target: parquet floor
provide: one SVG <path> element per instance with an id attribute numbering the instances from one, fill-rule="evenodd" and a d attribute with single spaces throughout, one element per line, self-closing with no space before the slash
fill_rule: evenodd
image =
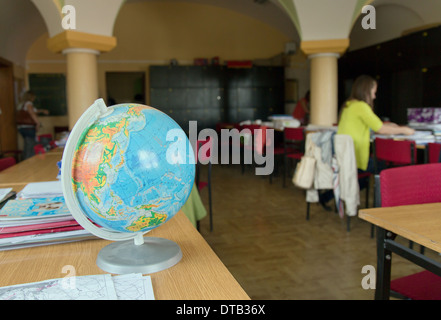
<path id="1" fill-rule="evenodd" d="M 341 219 L 337 213 L 325 211 L 321 206 L 315 204 L 311 205 L 311 220 L 306 220 L 306 205 L 303 191 L 297 188 L 289 181 L 286 188 L 282 188 L 282 177 L 275 177 L 270 185 L 268 177 L 256 176 L 250 166 L 243 175 L 239 165 L 213 165 L 212 181 L 213 191 L 214 230 L 210 233 L 208 216 L 201 221 L 200 232 L 233 275 L 252 299 L 277 300 L 369 300 L 374 298 L 374 290 L 363 289 L 361 283 L 364 275 L 361 270 L 366 265 L 376 266 L 376 240 L 370 237 L 370 224 L 356 217 L 351 219 L 351 230 L 347 233 L 345 220 Z M 392 278 L 407 275 L 422 269 L 402 258 L 393 256 Z M 208 193 L 206 188 L 200 192 L 202 200 L 208 209 Z M 426 249 L 426 255 L 439 259 L 438 254 Z M 360 194 L 363 205 L 365 191 Z"/>

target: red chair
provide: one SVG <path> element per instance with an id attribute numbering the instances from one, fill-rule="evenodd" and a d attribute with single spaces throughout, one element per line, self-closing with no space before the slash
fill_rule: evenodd
<path id="1" fill-rule="evenodd" d="M 210 232 L 213 230 L 213 223 L 212 200 L 211 177 L 211 167 L 212 163 L 211 158 L 212 142 L 209 138 L 208 140 L 198 140 L 197 143 L 195 152 L 196 166 L 196 176 L 195 178 L 198 191 L 200 191 L 206 187 L 208 187 L 209 205 Z M 200 181 L 200 175 L 201 165 L 208 165 L 207 181 Z M 200 153 L 201 147 L 204 152 Z"/>
<path id="2" fill-rule="evenodd" d="M 16 164 L 16 159 L 13 157 L 8 157 L 0 159 L 0 171 L 2 171 Z"/>
<path id="3" fill-rule="evenodd" d="M 231 141 L 231 139 L 226 140 L 228 141 L 223 141 L 223 139 L 219 139 L 220 146 L 220 152 L 227 151 L 230 159 L 232 155 L 232 151 L 236 149 L 234 148 L 239 148 L 240 150 L 240 143 L 236 145 L 236 141 L 235 140 Z M 218 135 L 219 138 L 222 134 L 222 130 L 225 130 L 230 131 L 234 129 L 240 131 L 240 127 L 238 123 L 228 123 L 220 122 L 216 124 L 216 131 Z M 222 154 L 219 155 L 222 156 Z M 231 163 L 231 161 L 228 162 Z"/>
<path id="4" fill-rule="evenodd" d="M 407 140 L 403 140 L 385 139 L 376 137 L 374 143 L 374 167 L 375 173 L 379 173 L 378 161 L 384 161 L 387 167 L 391 167 L 407 165 L 415 164 L 417 157 L 417 153 L 415 141 Z"/>
<path id="5" fill-rule="evenodd" d="M 37 136 L 37 142 L 43 146 L 43 148 L 48 149 L 52 149 L 56 147 L 55 140 L 54 142 L 52 134 L 45 134 Z M 36 153 L 37 155 L 37 152 Z"/>
<path id="6" fill-rule="evenodd" d="M 243 136 L 243 139 L 241 136 L 240 148 L 241 146 L 241 162 L 242 174 L 244 173 L 245 169 L 245 160 L 252 160 L 250 159 L 245 159 L 245 155 L 249 152 L 254 150 L 255 146 L 254 139 L 255 141 L 255 135 L 261 128 L 261 126 L 256 124 L 253 124 L 249 125 L 242 125 L 240 129 L 240 131 L 241 135 L 245 134 L 249 134 L 249 136 L 247 137 Z M 252 159 L 252 154 L 251 157 Z"/>
<path id="7" fill-rule="evenodd" d="M 430 163 L 436 163 L 440 162 L 441 143 L 428 143 L 426 148 L 427 156 L 427 162 Z"/>
<path id="8" fill-rule="evenodd" d="M 285 171 L 283 177 L 283 187 L 286 187 L 286 176 L 288 176 L 289 169 L 288 166 L 288 161 L 293 160 L 296 164 L 303 157 L 304 153 L 305 136 L 303 127 L 294 128 L 284 127 L 284 144 L 283 148 L 284 162 L 284 169 Z"/>
<path id="9" fill-rule="evenodd" d="M 36 144 L 34 147 L 34 149 L 35 155 L 42 154 L 44 154 L 46 151 L 43 145 L 41 144 Z"/>
<path id="10" fill-rule="evenodd" d="M 43 135 L 38 135 L 37 137 L 37 141 L 39 142 L 43 142 L 44 140 L 48 141 L 48 142 L 53 140 L 52 134 L 41 134 Z"/>
<path id="11" fill-rule="evenodd" d="M 381 207 L 385 207 L 418 204 L 441 202 L 441 163 L 435 164 L 427 164 L 415 165 L 386 169 L 381 172 L 379 179 L 380 183 Z M 441 278 L 426 270 L 409 276 L 391 280 L 391 295 L 403 296 L 408 298 L 417 300 L 424 299 L 434 299 L 441 300 Z"/>
<path id="12" fill-rule="evenodd" d="M 260 129 L 254 132 L 253 143 L 253 151 L 260 155 L 265 156 L 267 155 L 268 151 L 272 152 L 274 156 L 279 154 L 283 155 L 284 149 L 279 147 L 275 147 L 274 134 L 269 135 L 267 130 L 274 130 L 265 126 L 260 126 Z M 270 183 L 272 183 L 272 177 L 274 173 L 274 169 L 273 167 L 269 177 Z M 262 162 L 258 165 L 263 164 Z"/>
<path id="13" fill-rule="evenodd" d="M 21 160 L 22 155 L 23 151 L 21 150 L 3 150 L 0 152 L 0 156 L 5 157 L 13 156 L 15 158 L 16 162 L 20 162 Z"/>
<path id="14" fill-rule="evenodd" d="M 373 148 L 374 172 L 377 176 L 381 170 L 379 165 L 380 161 L 384 161 L 385 165 L 385 168 L 397 167 L 401 166 L 412 165 L 416 163 L 417 153 L 415 141 L 407 140 L 403 140 L 385 139 L 376 137 L 374 141 Z M 378 193 L 374 193 L 374 204 L 378 203 L 375 197 L 376 197 Z M 373 188 L 377 188 L 376 184 Z M 376 182 L 379 179 L 375 179 Z"/>

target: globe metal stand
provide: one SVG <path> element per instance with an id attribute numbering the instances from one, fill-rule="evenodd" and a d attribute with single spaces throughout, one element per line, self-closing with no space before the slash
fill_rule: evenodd
<path id="1" fill-rule="evenodd" d="M 181 260 L 182 256 L 182 252 L 179 246 L 174 242 L 170 240 L 161 238 L 149 237 L 144 238 L 140 233 L 134 240 L 115 242 L 103 248 L 98 254 L 96 264 L 103 270 L 110 273 L 117 274 L 137 273 L 148 274 L 164 270 L 173 266 Z"/>

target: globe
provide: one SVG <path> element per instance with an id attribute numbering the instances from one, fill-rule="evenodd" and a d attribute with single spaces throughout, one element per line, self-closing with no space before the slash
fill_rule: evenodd
<path id="1" fill-rule="evenodd" d="M 186 134 L 172 118 L 157 109 L 139 104 L 123 104 L 107 107 L 102 99 L 98 99 L 79 119 L 70 133 L 63 155 L 61 173 L 61 179 L 66 203 L 74 218 L 87 230 L 98 237 L 116 242 L 109 245 L 101 250 L 97 258 L 97 263 L 101 269 L 114 273 L 129 273 L 133 272 L 150 273 L 165 269 L 177 263 L 182 258 L 182 252 L 177 244 L 167 239 L 148 237 L 143 237 L 146 233 L 162 225 L 174 217 L 187 200 L 193 187 L 195 172 L 194 153 Z"/>

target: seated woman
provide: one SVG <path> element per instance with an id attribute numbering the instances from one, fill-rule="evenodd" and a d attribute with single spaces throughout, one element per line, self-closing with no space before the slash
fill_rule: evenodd
<path id="1" fill-rule="evenodd" d="M 376 80 L 371 77 L 366 75 L 362 75 L 357 78 L 354 83 L 352 88 L 351 95 L 342 108 L 340 120 L 338 126 L 337 134 L 343 134 L 350 135 L 353 140 L 357 166 L 359 170 L 374 172 L 371 170 L 370 151 L 370 130 L 376 133 L 388 135 L 393 134 L 398 134 L 411 135 L 415 133 L 414 129 L 404 126 L 399 126 L 393 123 L 384 123 L 373 111 L 373 102 L 376 97 L 377 85 Z"/>
<path id="2" fill-rule="evenodd" d="M 376 98 L 377 84 L 376 80 L 371 77 L 366 75 L 362 75 L 357 78 L 352 87 L 351 95 L 343 105 L 339 122 L 337 134 L 343 134 L 351 136 L 353 140 L 356 162 L 360 173 L 366 171 L 374 173 L 373 162 L 370 156 L 370 130 L 376 133 L 385 135 L 396 134 L 413 135 L 415 130 L 406 126 L 399 126 L 394 123 L 385 123 L 374 113 L 373 108 L 374 99 Z M 333 198 L 333 191 L 326 191 L 320 195 L 320 204 L 327 210 L 331 209 L 325 204 Z M 359 181 L 360 190 L 367 186 L 367 180 L 365 181 Z"/>

